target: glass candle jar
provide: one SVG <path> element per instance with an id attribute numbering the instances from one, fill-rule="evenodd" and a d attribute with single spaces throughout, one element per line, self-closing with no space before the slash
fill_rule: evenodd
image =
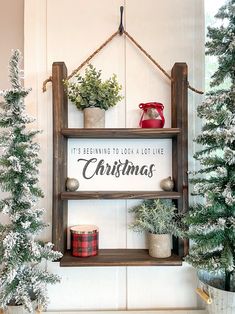
<path id="1" fill-rule="evenodd" d="M 139 124 L 141 128 L 162 128 L 164 127 L 165 119 L 163 114 L 163 110 L 164 108 L 163 104 L 155 102 L 151 102 L 149 103 L 141 103 L 139 106 L 139 108 L 143 110 Z"/>
<path id="2" fill-rule="evenodd" d="M 98 227 L 93 225 L 76 225 L 78 226 L 71 227 L 70 232 L 71 230 L 71 247 L 72 255 L 74 256 L 81 257 L 85 257 L 94 256 L 98 254 L 98 249 L 99 231 Z"/>

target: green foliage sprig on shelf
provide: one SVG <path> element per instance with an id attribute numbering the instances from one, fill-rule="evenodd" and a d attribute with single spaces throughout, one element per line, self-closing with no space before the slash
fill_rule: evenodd
<path id="1" fill-rule="evenodd" d="M 200 163 L 201 169 L 197 171 L 191 181 L 194 186 L 194 195 L 201 197 L 201 201 L 198 200 L 196 204 L 190 208 L 189 214 L 185 220 L 188 227 L 187 236 L 193 240 L 188 257 L 187 256 L 186 261 L 193 265 L 196 269 L 206 271 L 211 277 L 220 275 L 224 278 L 223 283 L 223 289 L 229 291 L 234 291 L 235 287 L 234 280 L 235 282 L 235 67 L 235 0 L 228 0 L 225 5 L 221 7 L 216 17 L 225 22 L 220 26 L 214 28 L 210 27 L 208 30 L 207 54 L 218 57 L 218 68 L 212 77 L 211 87 L 218 87 L 207 94 L 205 100 L 197 109 L 198 115 L 204 122 L 201 133 L 196 139 L 196 143 L 200 144 L 204 146 L 201 150 L 195 153 L 194 158 Z M 228 89 L 223 89 L 219 86 L 227 77 Z"/>
<path id="2" fill-rule="evenodd" d="M 43 197 L 43 193 L 38 184 L 38 166 L 41 161 L 39 157 L 39 145 L 33 140 L 40 131 L 28 129 L 28 124 L 34 121 L 25 111 L 24 99 L 31 90 L 23 88 L 21 71 L 19 65 L 21 59 L 21 55 L 19 51 L 15 50 L 12 55 L 10 62 L 10 75 L 11 89 L 0 92 L 0 96 L 4 97 L 4 102 L 1 102 L 0 121 L 1 132 L 0 137 L 1 156 L 0 159 L 0 185 L 2 191 L 8 192 L 7 196 L 3 197 L 0 201 L 0 213 L 8 217 L 9 222 L 5 224 L 0 223 L 0 308 L 4 308 L 8 304 L 22 305 L 31 313 L 33 313 L 32 297 L 37 304 L 43 307 L 47 304 L 48 300 L 47 293 L 47 284 L 53 284 L 59 281 L 59 277 L 46 270 L 41 263 L 43 261 L 51 261 L 56 260 L 63 255 L 55 250 L 54 252 L 52 243 L 45 243 L 36 239 L 39 234 L 47 225 L 43 222 L 42 217 L 45 210 L 37 206 L 38 199 Z"/>
<path id="3" fill-rule="evenodd" d="M 65 83 L 68 89 L 68 97 L 76 106 L 80 110 L 84 110 L 85 108 L 96 107 L 102 109 L 107 110 L 111 107 L 115 106 L 123 97 L 119 94 L 122 88 L 117 82 L 117 78 L 115 74 L 110 78 L 105 81 L 102 81 L 101 76 L 101 70 L 97 71 L 95 67 L 89 64 L 85 71 L 84 78 L 79 74 L 75 76 L 76 81 L 71 83 L 67 81 Z"/>
<path id="4" fill-rule="evenodd" d="M 178 235 L 178 226 L 177 221 L 176 208 L 171 200 L 163 199 L 156 199 L 154 200 L 145 200 L 139 205 L 129 209 L 129 212 L 135 214 L 135 221 L 128 226 L 135 231 L 139 232 L 146 231 L 155 234 L 171 234 Z"/>

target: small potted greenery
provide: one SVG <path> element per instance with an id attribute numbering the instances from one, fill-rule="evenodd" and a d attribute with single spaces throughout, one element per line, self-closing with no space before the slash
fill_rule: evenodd
<path id="1" fill-rule="evenodd" d="M 135 220 L 129 227 L 138 232 L 146 231 L 148 232 L 149 246 L 149 255 L 153 257 L 161 258 L 165 258 L 171 256 L 171 235 L 178 235 L 178 230 L 176 218 L 176 208 L 171 200 L 166 200 L 156 199 L 154 200 L 145 200 L 139 205 L 130 209 L 129 212 L 134 213 L 135 215 Z"/>
<path id="2" fill-rule="evenodd" d="M 81 76 L 80 74 L 76 75 L 76 81 L 71 83 L 67 81 L 65 83 L 68 89 L 68 97 L 76 106 L 80 110 L 84 110 L 84 128 L 105 128 L 105 111 L 114 106 L 122 99 L 122 96 L 119 94 L 122 86 L 118 84 L 116 75 L 115 74 L 110 78 L 105 81 L 102 81 L 101 76 L 101 70 L 97 71 L 95 67 L 89 64 L 85 71 L 85 75 Z"/>

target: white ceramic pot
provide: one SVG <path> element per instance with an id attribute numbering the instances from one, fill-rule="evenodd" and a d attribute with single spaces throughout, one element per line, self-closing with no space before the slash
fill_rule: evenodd
<path id="1" fill-rule="evenodd" d="M 84 128 L 105 128 L 105 110 L 95 107 L 91 107 L 93 108 L 86 108 L 83 110 L 84 116 Z"/>
<path id="2" fill-rule="evenodd" d="M 171 235 L 169 234 L 154 234 L 150 233 L 148 234 L 149 244 L 149 255 L 153 257 L 160 258 L 166 258 L 171 256 Z"/>

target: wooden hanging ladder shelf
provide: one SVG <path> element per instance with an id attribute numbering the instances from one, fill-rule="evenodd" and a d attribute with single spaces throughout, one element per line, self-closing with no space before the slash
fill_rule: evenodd
<path id="1" fill-rule="evenodd" d="M 53 207 L 52 240 L 55 245 L 55 249 L 61 251 L 64 255 L 59 264 L 64 267 L 99 266 L 176 266 L 182 265 L 182 257 L 186 255 L 188 251 L 188 241 L 183 239 L 173 238 L 173 244 L 172 257 L 165 259 L 156 259 L 151 257 L 147 254 L 147 250 L 135 249 L 114 249 L 100 250 L 99 255 L 95 257 L 83 258 L 73 257 L 67 248 L 68 210 L 68 200 L 99 199 L 97 200 L 112 199 L 142 199 L 165 198 L 173 199 L 180 213 L 187 211 L 188 207 L 188 178 L 187 174 L 188 166 L 188 106 L 187 65 L 184 63 L 176 63 L 172 69 L 171 96 L 172 120 L 171 122 L 172 128 L 160 129 L 118 128 L 110 129 L 78 129 L 68 128 L 68 100 L 63 82 L 67 77 L 67 70 L 66 65 L 62 62 L 54 62 L 52 68 L 53 96 Z M 64 189 L 67 176 L 67 142 L 69 138 L 89 138 L 100 139 L 109 138 L 132 139 L 155 139 L 168 138 L 172 139 L 172 176 L 175 183 L 175 191 L 171 192 L 157 191 L 117 191 L 113 192 L 97 191 L 88 191 L 68 192 Z"/>

